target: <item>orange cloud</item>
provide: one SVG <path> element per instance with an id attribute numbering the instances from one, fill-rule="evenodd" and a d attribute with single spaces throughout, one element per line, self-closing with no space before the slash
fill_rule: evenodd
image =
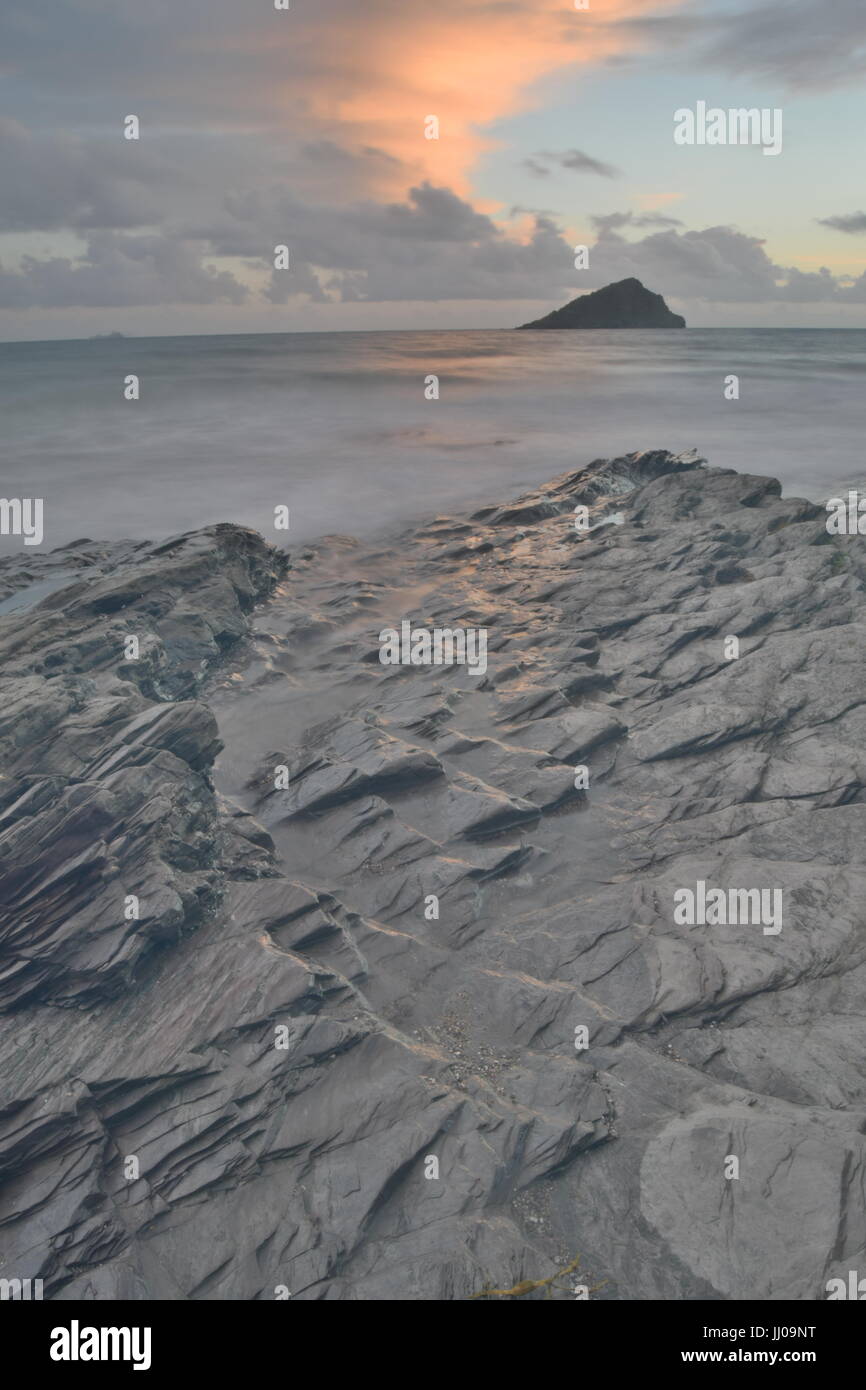
<path id="1" fill-rule="evenodd" d="M 591 0 L 591 10 L 575 10 L 573 0 L 435 0 L 336 0 L 320 9 L 292 9 L 284 27 L 270 27 L 267 40 L 245 36 L 239 46 L 266 63 L 259 71 L 260 96 L 275 102 L 274 118 L 283 118 L 285 129 L 360 149 L 377 149 L 389 156 L 370 171 L 369 194 L 382 198 L 404 193 L 409 183 L 425 179 L 469 195 L 469 173 L 481 153 L 495 143 L 484 130 L 497 120 L 542 101 L 540 79 L 554 72 L 591 65 L 635 51 L 639 42 L 622 22 L 658 11 L 659 0 Z M 439 118 L 439 140 L 424 138 L 425 118 Z M 225 94 L 228 109 L 237 103 L 238 92 Z"/>
<path id="2" fill-rule="evenodd" d="M 469 193 L 468 174 L 480 153 L 493 143 L 482 131 L 493 122 L 539 100 L 538 79 L 559 69 L 598 63 L 634 46 L 617 23 L 657 7 L 656 0 L 593 0 L 591 11 L 577 10 L 565 0 L 534 0 L 515 6 L 448 0 L 428 6 L 389 5 L 372 14 L 365 4 L 338 26 L 335 39 L 329 42 L 329 81 L 324 92 L 316 81 L 309 93 L 311 114 L 321 122 L 334 121 L 361 142 L 380 147 L 436 184 L 446 184 L 462 195 Z M 424 139 L 424 119 L 431 114 L 439 117 L 440 139 Z"/>

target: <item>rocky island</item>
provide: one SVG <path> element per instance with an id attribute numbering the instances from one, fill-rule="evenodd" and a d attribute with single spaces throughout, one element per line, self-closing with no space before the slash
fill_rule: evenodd
<path id="1" fill-rule="evenodd" d="M 0 1045 L 6 1066 L 0 1114 L 0 1274 L 43 1279 L 46 1299 L 464 1300 L 494 1288 L 531 1298 L 718 1300 L 822 1299 L 827 1281 L 866 1267 L 864 844 L 866 827 L 862 541 L 828 534 L 822 508 L 781 494 L 779 482 L 657 450 L 594 463 L 519 498 L 437 519 L 376 546 L 334 536 L 286 556 L 246 529 L 224 524 L 157 544 L 78 542 L 58 552 L 1 561 Z M 486 670 L 381 663 L 378 633 L 402 622 L 486 630 Z M 778 890 L 779 933 L 729 918 L 688 922 L 674 909 L 678 892 Z"/>
<path id="2" fill-rule="evenodd" d="M 518 326 L 523 329 L 635 329 L 682 328 L 686 326 L 685 319 L 669 310 L 662 296 L 647 290 L 637 278 L 628 278 L 572 300 L 567 304 L 538 320 Z"/>

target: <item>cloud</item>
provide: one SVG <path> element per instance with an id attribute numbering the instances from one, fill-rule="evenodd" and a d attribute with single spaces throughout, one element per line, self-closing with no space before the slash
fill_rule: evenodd
<path id="1" fill-rule="evenodd" d="M 588 288 L 596 288 L 615 280 L 635 276 L 650 288 L 676 299 L 716 303 L 860 303 L 866 299 L 866 274 L 851 285 L 845 277 L 835 277 L 826 267 L 812 273 L 775 264 L 766 253 L 763 241 L 729 226 L 718 226 L 681 232 L 671 229 L 651 233 L 639 241 L 629 242 L 615 229 L 603 224 L 595 245 L 590 250 L 590 269 L 586 274 Z"/>
<path id="2" fill-rule="evenodd" d="M 821 219 L 816 219 L 820 224 L 848 234 L 858 234 L 866 232 L 866 212 L 836 215 Z"/>
<path id="3" fill-rule="evenodd" d="M 544 100 L 537 78 L 602 62 L 635 42 L 618 23 L 646 12 L 657 0 L 605 0 L 604 14 L 581 14 L 558 0 L 438 0 L 436 7 L 388 0 L 329 0 L 328 6 L 294 6 L 287 12 L 225 0 L 148 0 L 147 6 L 106 0 L 69 0 L 45 13 L 28 0 L 6 0 L 0 11 L 0 67 L 19 119 L 0 121 L 0 232 L 14 235 L 16 262 L 6 257 L 0 280 L 0 301 L 5 307 L 198 303 L 330 298 L 463 297 L 556 292 L 557 266 L 569 267 L 568 245 L 544 214 L 516 233 L 509 223 L 496 224 L 471 202 L 469 174 L 480 153 L 493 146 L 490 123 Z M 64 232 L 60 250 L 47 255 L 22 237 Z M 292 271 L 272 273 L 274 245 L 291 245 Z M 121 122 L 129 112 L 141 119 L 141 140 L 124 141 Z M 561 158 L 598 174 L 608 168 L 574 150 Z M 439 140 L 424 138 L 428 115 L 440 118 Z M 69 253 L 70 234 L 87 245 L 81 256 Z"/>
<path id="4" fill-rule="evenodd" d="M 593 277 L 599 284 L 633 275 L 652 287 L 680 298 L 695 298 L 719 301 L 767 300 L 776 298 L 776 281 L 782 274 L 768 258 L 760 240 L 729 227 L 718 226 L 698 231 L 678 232 L 670 229 L 653 233 L 636 242 L 628 242 L 615 231 L 602 229 L 590 255 Z"/>
<path id="5" fill-rule="evenodd" d="M 556 305 L 582 291 L 633 276 L 673 300 L 724 303 L 866 303 L 866 275 L 854 282 L 823 269 L 813 273 L 777 265 L 768 257 L 762 240 L 726 225 L 679 232 L 662 214 L 621 212 L 594 216 L 597 238 L 590 247 L 589 270 L 575 271 L 573 244 L 553 217 L 539 212 L 504 222 L 479 212 L 449 189 L 425 183 L 411 189 L 403 203 L 378 204 L 365 199 L 341 208 L 301 201 L 279 185 L 247 196 L 226 195 L 219 218 L 208 228 L 180 227 L 173 236 L 103 232 L 93 234 L 81 259 L 25 257 L 19 271 L 0 269 L 0 303 L 4 308 L 165 304 L 268 302 L 281 305 L 297 301 L 360 303 L 535 300 Z M 251 285 L 208 263 L 225 256 L 247 261 Z M 291 247 L 291 270 L 273 270 L 273 246 L 284 241 Z M 621 231 L 656 227 L 637 239 L 627 239 Z"/>
<path id="6" fill-rule="evenodd" d="M 149 0 L 146 5 L 105 0 L 70 0 L 46 9 L 26 0 L 5 0 L 0 13 L 0 68 L 20 119 L 0 121 L 0 231 L 15 236 L 18 260 L 0 269 L 0 305 L 7 307 L 231 304 L 345 301 L 540 300 L 551 303 L 631 274 L 671 297 L 736 301 L 865 302 L 866 282 L 775 266 L 759 240 L 730 227 L 691 231 L 659 211 L 597 214 L 590 273 L 575 273 L 572 240 L 549 212 L 500 214 L 472 199 L 470 174 L 480 154 L 494 146 L 493 122 L 544 101 L 542 77 L 615 63 L 656 46 L 726 68 L 811 85 L 856 74 L 866 52 L 866 3 L 848 0 L 821 7 L 811 0 L 765 0 L 733 13 L 727 0 L 665 0 L 612 0 L 599 0 L 589 12 L 575 11 L 566 0 L 438 0 L 435 6 L 396 0 L 335 0 L 276 13 L 268 2 L 241 6 L 234 0 Z M 613 179 L 620 171 L 581 150 L 535 152 L 524 164 L 540 180 L 559 170 Z M 63 254 L 20 254 L 27 235 L 64 232 Z M 141 117 L 142 140 L 124 142 L 120 124 L 129 111 Z M 292 270 L 273 271 L 273 247 L 284 242 L 291 247 Z M 862 230 L 852 214 L 824 220 L 843 233 Z M 425 118 L 439 116 L 440 139 L 424 139 Z M 70 233 L 83 252 L 69 255 Z"/>
<path id="7" fill-rule="evenodd" d="M 649 212 L 638 214 L 630 212 L 615 212 L 610 214 L 596 215 L 591 215 L 590 221 L 594 228 L 599 231 L 618 230 L 625 226 L 644 227 L 648 226 L 671 227 L 683 225 L 680 219 L 674 218 L 664 214 Z"/>
<path id="8" fill-rule="evenodd" d="M 493 142 L 484 130 L 493 122 L 544 100 L 538 79 L 555 72 L 596 65 L 643 42 L 622 23 L 653 10 L 659 0 L 604 0 L 597 11 L 579 12 L 562 0 L 440 0 L 434 5 L 404 0 L 329 0 L 328 5 L 293 5 L 289 12 L 276 12 L 269 0 L 251 6 L 232 0 L 156 0 L 118 5 L 116 0 L 67 0 L 44 14 L 29 0 L 5 0 L 0 13 L 0 69 L 24 102 L 18 111 L 38 124 L 104 130 L 108 113 L 140 115 L 145 140 L 169 131 L 257 135 L 281 131 L 286 142 L 347 150 L 378 150 L 387 157 L 370 166 L 369 196 L 392 197 L 425 179 L 466 196 L 470 168 Z M 440 139 L 425 139 L 424 121 L 432 113 L 440 119 Z"/>
<path id="9" fill-rule="evenodd" d="M 476 212 L 470 203 L 460 198 L 451 189 L 434 187 L 426 181 L 418 187 L 411 188 L 408 193 L 408 203 L 392 203 L 382 207 L 372 204 L 356 209 L 352 215 L 353 225 L 385 237 L 417 238 L 427 241 L 461 241 L 484 240 L 495 234 L 495 226 L 487 215 Z"/>
<path id="10" fill-rule="evenodd" d="M 773 0 L 741 10 L 732 16 L 728 11 L 718 21 L 715 33 L 699 49 L 701 60 L 717 65 L 738 76 L 748 73 L 782 81 L 791 88 L 824 87 L 858 80 L 866 71 L 866 7 L 861 0 L 834 0 L 830 3 L 818 3 L 814 0 Z"/>
<path id="11" fill-rule="evenodd" d="M 540 161 L 546 161 L 561 168 L 578 172 L 586 172 L 609 178 L 619 177 L 621 171 L 611 165 L 595 159 L 581 151 L 574 149 L 564 152 L 540 152 L 524 160 L 523 164 L 536 176 L 547 176 L 551 170 Z"/>
<path id="12" fill-rule="evenodd" d="M 314 267 L 317 291 L 327 298 L 352 302 L 530 299 L 556 303 L 613 281 L 635 276 L 651 288 L 681 300 L 736 303 L 857 302 L 864 292 L 826 270 L 807 272 L 773 263 L 761 239 L 727 226 L 682 231 L 677 220 L 660 213 L 615 212 L 592 217 L 598 236 L 590 247 L 589 270 L 575 272 L 573 243 L 552 215 L 515 208 L 513 220 L 503 221 L 478 212 L 451 191 L 425 184 L 412 189 L 403 204 L 356 204 L 339 210 L 291 201 L 280 193 L 274 206 L 262 200 L 234 206 L 233 214 L 213 236 L 212 251 L 230 253 L 261 246 L 270 225 L 290 225 L 294 265 Z M 293 286 L 300 291 L 300 283 L 276 272 L 269 295 L 283 303 Z M 622 235 L 624 229 L 647 233 L 632 240 Z"/>
<path id="13" fill-rule="evenodd" d="M 573 250 L 552 217 L 533 212 L 519 227 L 511 223 L 501 225 L 447 189 L 424 184 L 410 190 L 405 203 L 380 206 L 364 202 L 339 210 L 305 204 L 283 205 L 282 216 L 291 227 L 294 262 L 315 267 L 317 285 L 326 297 L 351 302 L 531 299 L 564 293 L 572 278 Z M 225 226 L 215 246 L 237 246 L 246 236 L 252 244 L 261 244 L 263 232 L 255 225 L 244 229 Z M 290 290 L 301 288 L 287 276 L 276 271 L 266 293 L 273 302 L 285 302 Z M 266 223 L 273 221 L 273 213 L 259 204 L 255 214 Z"/>
<path id="14" fill-rule="evenodd" d="M 14 271 L 0 267 L 0 307 L 17 309 L 37 307 L 122 307 L 156 304 L 212 304 L 220 302 L 242 303 L 250 292 L 229 272 L 205 266 L 200 255 L 191 246 L 158 236 L 128 236 L 102 232 L 91 237 L 84 255 L 78 262 L 65 258 L 38 259 L 31 256 L 23 257 L 20 270 Z"/>
<path id="15" fill-rule="evenodd" d="M 179 169 L 152 152 L 123 139 L 119 122 L 113 139 L 104 137 L 88 141 L 61 131 L 33 132 L 14 120 L 0 116 L 0 231 L 138 227 L 162 219 L 167 197 L 181 195 L 186 183 Z"/>
<path id="16" fill-rule="evenodd" d="M 594 159 L 579 150 L 571 150 L 559 155 L 547 154 L 549 159 L 558 161 L 561 167 L 581 172 L 591 172 L 607 178 L 612 178 L 620 176 L 620 171 L 613 166 Z"/>
<path id="17" fill-rule="evenodd" d="M 708 0 L 701 13 L 651 14 L 624 18 L 621 29 L 650 46 L 672 53 L 679 52 L 688 65 L 720 68 L 740 80 L 745 76 L 762 78 L 794 90 L 828 88 L 859 81 L 866 71 L 866 7 L 861 0 L 830 0 L 830 4 L 812 0 L 768 0 L 764 3 L 742 4 L 733 11 L 725 0 Z"/>

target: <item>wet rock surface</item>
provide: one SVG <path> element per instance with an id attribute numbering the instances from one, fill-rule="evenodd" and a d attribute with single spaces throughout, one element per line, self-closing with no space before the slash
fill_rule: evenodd
<path id="1" fill-rule="evenodd" d="M 3 781 L 0 785 L 0 1276 L 42 1277 L 47 1298 L 272 1299 L 454 1299 L 547 1276 L 581 1256 L 573 1281 L 603 1299 L 822 1299 L 826 1280 L 866 1262 L 866 1021 L 864 569 L 859 537 L 829 537 L 822 508 L 780 495 L 779 483 L 657 451 L 595 464 L 520 499 L 437 521 L 375 547 L 333 536 L 286 559 L 248 531 L 225 525 L 156 546 L 80 544 L 2 571 L 3 593 L 37 600 L 1 616 Z M 486 628 L 486 667 L 381 665 L 378 634 L 408 619 L 415 628 Z M 726 891 L 781 889 L 783 922 L 678 922 L 674 895 L 701 882 Z M 139 637 L 138 661 L 123 657 L 128 636 Z"/>

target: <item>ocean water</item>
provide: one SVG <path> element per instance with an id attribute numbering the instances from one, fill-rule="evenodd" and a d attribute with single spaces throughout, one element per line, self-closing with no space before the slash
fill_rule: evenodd
<path id="1" fill-rule="evenodd" d="M 334 531 L 368 537 L 407 521 L 504 498 L 592 460 L 644 448 L 697 449 L 713 464 L 779 477 L 787 494 L 821 499 L 866 477 L 862 446 L 866 401 L 866 331 L 689 329 L 681 331 L 527 332 L 504 330 L 212 336 L 0 344 L 0 406 L 4 452 L 2 496 L 44 498 L 45 548 L 82 538 L 160 538 L 215 521 L 239 521 L 289 545 Z M 280 503 L 290 507 L 291 532 L 273 532 L 273 508 Z M 141 400 L 124 401 L 124 377 L 132 372 L 140 377 Z M 423 386 L 429 373 L 439 376 L 440 399 L 426 401 Z M 724 377 L 740 377 L 740 400 L 724 400 Z M 0 537 L 0 551 L 29 550 L 18 537 Z"/>

